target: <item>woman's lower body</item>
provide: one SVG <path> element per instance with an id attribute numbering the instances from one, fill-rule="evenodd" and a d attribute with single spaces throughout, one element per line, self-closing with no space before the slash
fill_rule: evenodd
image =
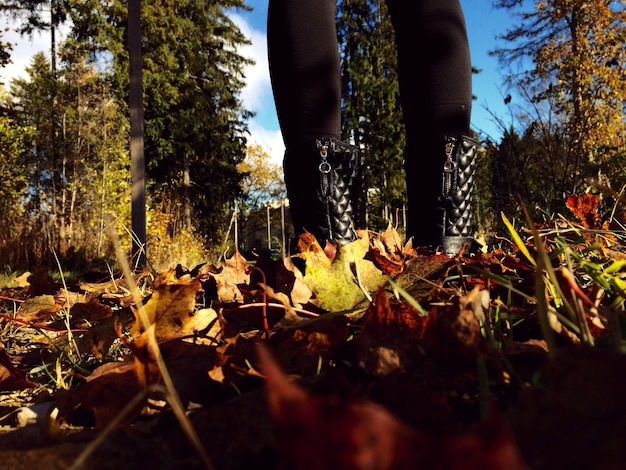
<path id="1" fill-rule="evenodd" d="M 405 164 L 408 202 L 407 237 L 413 237 L 413 246 L 442 247 L 449 253 L 457 253 L 465 243 L 471 243 L 471 196 L 476 156 L 476 143 L 468 138 L 471 108 L 471 63 L 463 13 L 458 0 L 387 0 L 396 36 L 400 95 L 406 132 Z M 297 233 L 309 231 L 322 243 L 326 240 L 348 242 L 356 237 L 352 220 L 351 189 L 359 163 L 359 150 L 341 141 L 341 73 L 336 31 L 335 0 L 269 0 L 268 45 L 270 72 L 278 116 L 286 148 L 284 170 L 293 223 Z"/>

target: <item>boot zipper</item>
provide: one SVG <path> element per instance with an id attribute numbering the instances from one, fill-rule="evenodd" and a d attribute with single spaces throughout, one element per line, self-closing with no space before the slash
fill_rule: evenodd
<path id="1" fill-rule="evenodd" d="M 318 167 L 320 174 L 320 183 L 321 195 L 326 205 L 327 224 L 329 232 L 329 238 L 334 240 L 334 235 L 330 218 L 331 208 L 330 204 L 331 176 L 332 167 L 328 159 L 328 152 L 329 144 L 318 140 L 317 142 L 317 146 L 319 150 L 321 161 Z"/>
<path id="2" fill-rule="evenodd" d="M 318 168 L 320 172 L 320 177 L 321 191 L 324 196 L 328 196 L 330 185 L 330 173 L 332 168 L 330 163 L 327 161 L 328 155 L 328 146 L 323 144 L 318 140 L 318 148 L 320 149 L 320 153 L 321 161 Z"/>
<path id="3" fill-rule="evenodd" d="M 457 164 L 453 161 L 452 156 L 454 148 L 454 141 L 450 140 L 445 145 L 446 160 L 443 167 L 444 175 L 443 196 L 447 199 L 450 195 L 452 187 L 452 178 L 453 174 L 456 169 Z"/>

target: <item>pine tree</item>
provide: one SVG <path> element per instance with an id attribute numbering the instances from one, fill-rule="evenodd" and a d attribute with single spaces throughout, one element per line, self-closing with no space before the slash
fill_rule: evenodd
<path id="1" fill-rule="evenodd" d="M 240 189 L 241 176 L 236 166 L 245 156 L 245 134 L 250 113 L 242 108 L 239 93 L 243 87 L 243 67 L 249 62 L 237 53 L 237 47 L 249 42 L 227 16 L 228 9 L 246 7 L 242 0 L 224 0 L 217 2 L 160 0 L 142 3 L 143 72 L 145 134 L 145 151 L 148 175 L 154 187 L 153 194 L 168 195 L 176 205 L 184 208 L 172 223 L 174 228 L 192 221 L 197 228 L 214 239 L 227 227 L 228 211 Z M 127 10 L 125 2 L 115 1 L 104 4 L 95 0 L 80 3 L 73 17 L 76 37 L 90 43 L 94 53 L 104 51 L 111 59 L 112 79 L 118 91 L 120 103 L 127 103 L 128 75 L 128 54 L 125 47 Z"/>

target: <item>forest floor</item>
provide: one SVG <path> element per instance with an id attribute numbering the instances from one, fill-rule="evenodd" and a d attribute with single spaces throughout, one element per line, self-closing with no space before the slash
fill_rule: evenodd
<path id="1" fill-rule="evenodd" d="M 507 248 L 456 257 L 422 252 L 402 243 L 393 228 L 379 234 L 362 232 L 360 239 L 336 252 L 302 236 L 299 255 L 286 259 L 257 258 L 252 264 L 237 253 L 220 263 L 159 273 L 143 272 L 68 284 L 53 281 L 46 271 L 33 273 L 1 291 L 0 400 L 0 469 L 342 468 L 507 469 L 622 469 L 626 461 L 626 358 L 623 339 L 626 261 L 622 239 L 584 223 L 561 221 L 517 233 L 513 230 Z"/>

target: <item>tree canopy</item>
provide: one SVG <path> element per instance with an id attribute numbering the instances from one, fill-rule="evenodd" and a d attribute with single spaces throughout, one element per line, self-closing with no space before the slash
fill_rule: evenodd
<path id="1" fill-rule="evenodd" d="M 626 136 L 623 131 L 626 108 L 626 13 L 623 0 L 596 0 L 588 1 L 544 0 L 539 2 L 518 0 L 499 0 L 496 5 L 511 11 L 519 21 L 501 37 L 505 44 L 492 52 L 509 71 L 507 80 L 525 100 L 528 106 L 518 114 L 518 120 L 525 128 L 520 131 L 534 140 L 533 151 L 536 157 L 529 160 L 547 160 L 543 178 L 553 190 L 542 194 L 548 198 L 543 203 L 546 210 L 559 208 L 553 201 L 561 201 L 561 208 L 567 195 L 597 187 L 596 182 L 601 181 L 609 185 L 626 183 L 623 177 L 626 146 Z M 620 175 L 619 181 L 613 178 Z"/>

